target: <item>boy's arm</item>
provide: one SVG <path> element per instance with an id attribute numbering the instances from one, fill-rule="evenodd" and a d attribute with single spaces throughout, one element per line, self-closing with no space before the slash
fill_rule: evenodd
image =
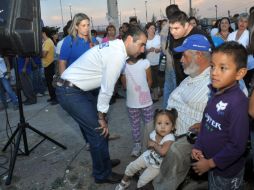
<path id="1" fill-rule="evenodd" d="M 152 78 L 151 69 L 149 66 L 146 70 L 147 82 L 150 89 L 152 85 Z"/>
<path id="2" fill-rule="evenodd" d="M 166 141 L 161 145 L 160 145 L 156 142 L 153 141 L 153 142 L 150 147 L 154 149 L 159 155 L 164 157 L 168 151 L 170 147 L 174 141 Z"/>

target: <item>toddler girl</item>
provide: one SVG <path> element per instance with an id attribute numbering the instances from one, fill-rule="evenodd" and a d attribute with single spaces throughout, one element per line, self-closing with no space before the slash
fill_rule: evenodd
<path id="1" fill-rule="evenodd" d="M 160 170 L 160 166 L 164 157 L 169 149 L 171 145 L 175 140 L 174 134 L 175 128 L 175 124 L 177 116 L 177 112 L 174 108 L 171 110 L 156 110 L 155 113 L 154 120 L 155 130 L 152 131 L 149 136 L 150 138 L 148 141 L 148 149 L 138 158 L 127 166 L 123 179 L 122 178 L 121 183 L 116 186 L 115 190 L 122 190 L 127 188 L 130 184 L 130 179 L 134 174 L 142 169 L 146 168 L 140 177 L 137 184 L 137 188 L 140 188 L 144 186 L 152 180 L 159 174 Z"/>

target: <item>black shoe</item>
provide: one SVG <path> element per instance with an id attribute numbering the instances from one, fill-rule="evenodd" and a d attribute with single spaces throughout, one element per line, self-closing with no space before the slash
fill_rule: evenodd
<path id="1" fill-rule="evenodd" d="M 46 102 L 51 102 L 55 99 L 50 98 L 46 100 L 48 101 Z"/>
<path id="2" fill-rule="evenodd" d="M 119 174 L 114 172 L 112 172 L 110 176 L 108 178 L 104 179 L 95 179 L 95 183 L 101 184 L 104 183 L 116 184 L 121 182 L 122 177 L 123 179 L 123 174 Z"/>
<path id="3" fill-rule="evenodd" d="M 112 168 L 115 167 L 120 164 L 120 160 L 118 159 L 113 159 L 109 160 L 111 161 L 111 166 Z"/>
<path id="4" fill-rule="evenodd" d="M 58 102 L 56 99 L 53 99 L 50 103 L 51 105 L 55 105 L 59 103 Z"/>

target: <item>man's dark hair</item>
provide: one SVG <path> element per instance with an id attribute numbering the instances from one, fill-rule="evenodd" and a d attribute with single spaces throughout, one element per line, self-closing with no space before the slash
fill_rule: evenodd
<path id="1" fill-rule="evenodd" d="M 247 62 L 247 51 L 245 47 L 237 42 L 233 41 L 228 41 L 230 42 L 226 42 L 219 46 L 214 49 L 212 54 L 216 53 L 220 53 L 220 52 L 232 57 L 236 65 L 237 69 L 238 70 L 242 68 L 246 68 Z"/>
<path id="2" fill-rule="evenodd" d="M 251 14 L 254 10 L 254 6 L 252 6 L 249 10 L 249 14 Z"/>
<path id="3" fill-rule="evenodd" d="M 166 13 L 167 18 L 169 19 L 174 12 L 179 11 L 181 10 L 179 9 L 178 5 L 174 4 L 170 4 L 172 5 L 167 6 L 165 11 Z"/>
<path id="4" fill-rule="evenodd" d="M 133 38 L 133 40 L 134 42 L 138 40 L 140 35 L 142 34 L 146 35 L 145 31 L 143 30 L 138 26 L 134 25 L 130 25 L 127 31 L 127 32 L 124 33 L 122 37 L 123 42 L 124 41 L 126 40 L 128 36 L 132 36 Z"/>
<path id="5" fill-rule="evenodd" d="M 183 25 L 188 22 L 188 17 L 185 12 L 181 11 L 177 11 L 175 12 L 171 15 L 169 19 L 169 23 L 173 24 L 177 22 L 181 23 L 181 25 Z"/>

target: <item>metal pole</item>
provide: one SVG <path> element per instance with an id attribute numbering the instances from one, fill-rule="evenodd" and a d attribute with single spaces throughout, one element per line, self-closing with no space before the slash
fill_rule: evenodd
<path id="1" fill-rule="evenodd" d="M 62 5 L 62 1 L 60 0 L 60 4 L 61 14 L 62 23 L 62 27 L 64 27 L 63 14 Z"/>
<path id="2" fill-rule="evenodd" d="M 217 5 L 215 5 L 216 15 L 216 21 L 217 19 Z"/>
<path id="3" fill-rule="evenodd" d="M 121 10 L 119 15 L 120 27 L 122 25 L 121 14 Z"/>
<path id="4" fill-rule="evenodd" d="M 71 7 L 73 6 L 69 5 L 70 11 L 70 15 L 72 21 L 72 11 Z"/>
<path id="5" fill-rule="evenodd" d="M 148 23 L 147 8 L 147 1 L 145 1 L 146 14 L 146 23 Z"/>
<path id="6" fill-rule="evenodd" d="M 189 0 L 189 4 L 190 6 L 189 9 L 190 7 L 189 14 L 191 17 L 192 15 L 192 0 Z"/>
<path id="7" fill-rule="evenodd" d="M 94 29 L 93 18 L 91 16 L 91 21 L 92 29 Z"/>
<path id="8" fill-rule="evenodd" d="M 134 14 L 136 18 L 136 8 L 132 8 L 134 9 Z"/>

